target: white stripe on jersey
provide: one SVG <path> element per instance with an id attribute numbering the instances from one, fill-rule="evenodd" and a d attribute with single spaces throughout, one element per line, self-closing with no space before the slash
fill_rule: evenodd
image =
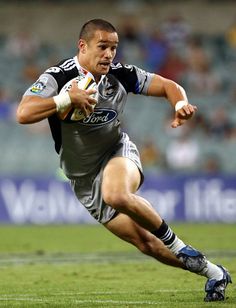
<path id="1" fill-rule="evenodd" d="M 64 71 L 68 71 L 74 69 L 72 68 L 76 67 L 76 64 L 73 64 L 72 66 L 64 68 Z"/>
<path id="2" fill-rule="evenodd" d="M 74 68 L 76 65 L 73 58 L 68 60 L 67 60 L 61 65 L 60 66 L 63 70 L 68 71 Z"/>
<path id="3" fill-rule="evenodd" d="M 64 68 L 68 66 L 69 65 L 74 63 L 74 59 L 72 58 L 69 59 L 65 61 L 65 62 L 60 65 L 60 67 Z"/>
<path id="4" fill-rule="evenodd" d="M 122 152 L 123 156 L 128 157 L 129 157 L 129 139 L 128 135 L 126 135 L 124 141 L 123 154 Z"/>

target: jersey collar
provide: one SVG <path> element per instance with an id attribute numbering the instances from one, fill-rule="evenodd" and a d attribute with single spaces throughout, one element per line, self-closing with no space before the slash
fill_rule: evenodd
<path id="1" fill-rule="evenodd" d="M 76 56 L 74 56 L 74 60 L 77 68 L 79 72 L 80 72 L 86 76 L 92 78 L 95 82 L 95 79 L 93 75 L 88 71 L 81 66 L 78 60 L 78 57 Z M 101 75 L 101 77 L 99 81 L 99 83 L 103 80 L 106 75 Z"/>

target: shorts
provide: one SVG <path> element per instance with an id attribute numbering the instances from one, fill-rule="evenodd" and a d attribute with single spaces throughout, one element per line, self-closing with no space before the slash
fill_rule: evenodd
<path id="1" fill-rule="evenodd" d="M 71 185 L 74 192 L 78 199 L 88 211 L 98 222 L 103 224 L 109 221 L 116 216 L 118 212 L 110 206 L 105 203 L 102 197 L 101 189 L 101 185 L 102 181 L 103 171 L 109 160 L 115 157 L 126 157 L 133 161 L 139 169 L 141 176 L 141 185 L 143 181 L 143 174 L 142 167 L 138 150 L 134 143 L 130 140 L 127 134 L 123 133 L 121 136 L 121 138 L 114 147 L 111 153 L 110 151 L 102 162 L 101 160 L 101 166 L 97 174 L 87 175 L 80 178 L 75 179 L 71 180 Z"/>

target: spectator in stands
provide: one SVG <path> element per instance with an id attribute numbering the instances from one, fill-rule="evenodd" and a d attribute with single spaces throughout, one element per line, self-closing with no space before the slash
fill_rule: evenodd
<path id="1" fill-rule="evenodd" d="M 214 110 L 210 117 L 210 119 L 209 130 L 211 135 L 217 138 L 222 138 L 230 139 L 234 130 L 234 127 L 229 118 L 224 106 L 220 106 L 215 109 Z"/>
<path id="2" fill-rule="evenodd" d="M 207 137 L 209 134 L 209 121 L 204 112 L 198 112 L 194 118 L 192 119 L 191 124 L 189 121 L 188 126 L 189 131 L 195 132 L 197 131 L 201 132 Z"/>
<path id="3" fill-rule="evenodd" d="M 167 43 L 162 33 L 158 28 L 155 28 L 150 31 L 150 35 L 148 35 L 145 45 L 145 59 L 146 65 L 148 70 L 158 73 L 163 65 L 166 63 L 168 52 L 168 48 Z"/>
<path id="4" fill-rule="evenodd" d="M 219 92 L 222 86 L 222 82 L 221 78 L 219 74 L 215 72 L 213 68 L 207 53 L 203 46 L 200 36 L 194 36 L 189 39 L 185 52 L 187 68 L 183 81 L 184 84 L 192 94 L 199 95 L 211 95 Z"/>
<path id="5" fill-rule="evenodd" d="M 172 79 L 173 80 L 178 83 L 181 83 L 181 81 L 183 78 L 187 66 L 185 61 L 175 50 L 171 49 L 170 49 L 165 60 L 165 61 L 159 71 L 159 74 L 166 78 Z"/>
<path id="6" fill-rule="evenodd" d="M 143 164 L 144 171 L 150 171 L 154 170 L 159 166 L 162 164 L 162 154 L 159 148 L 154 144 L 153 140 L 149 140 L 145 142 L 141 148 L 140 152 L 140 156 Z"/>
<path id="7" fill-rule="evenodd" d="M 26 61 L 26 63 L 23 68 L 22 75 L 23 79 L 29 84 L 30 84 L 35 81 L 41 72 L 39 65 L 38 66 L 37 62 L 33 61 L 30 59 Z"/>
<path id="8" fill-rule="evenodd" d="M 226 42 L 227 42 L 229 47 L 235 50 L 236 48 L 236 18 L 232 23 L 230 27 L 227 30 L 225 34 Z"/>
<path id="9" fill-rule="evenodd" d="M 12 100 L 9 95 L 8 96 L 6 89 L 5 91 L 4 87 L 0 86 L 0 119 L 3 120 L 8 120 L 13 118 L 14 117 L 15 119 L 15 105 L 14 105 Z"/>
<path id="10" fill-rule="evenodd" d="M 145 67 L 144 63 L 145 61 L 145 54 L 143 46 L 144 40 L 138 19 L 135 15 L 124 15 L 119 27 L 120 35 L 120 46 L 117 58 L 119 61 L 127 63 L 135 64 L 142 67 Z"/>
<path id="11" fill-rule="evenodd" d="M 181 136 L 176 139 L 172 140 L 167 147 L 166 152 L 166 157 L 167 167 L 171 170 L 181 172 L 197 170 L 199 166 L 200 158 L 200 150 L 198 142 L 191 137 L 188 133 L 183 133 Z"/>
<path id="12" fill-rule="evenodd" d="M 40 43 L 36 35 L 32 35 L 27 29 L 23 29 L 23 30 L 16 33 L 11 36 L 9 36 L 7 41 L 6 44 L 6 49 L 9 55 L 16 58 L 21 58 L 25 59 L 35 57 L 35 56 L 39 50 L 40 46 Z"/>
<path id="13" fill-rule="evenodd" d="M 220 92 L 222 85 L 222 81 L 220 76 L 217 72 L 213 70 L 209 63 L 202 63 L 195 69 L 188 69 L 185 75 L 185 78 L 184 83 L 186 87 L 191 94 L 205 96 L 203 95 L 208 95 L 208 96 L 216 94 Z"/>
<path id="14" fill-rule="evenodd" d="M 187 41 L 192 32 L 192 29 L 190 25 L 180 14 L 176 12 L 171 15 L 162 23 L 161 28 L 161 29 L 170 49 L 171 48 L 176 51 L 180 54 L 183 52 L 186 46 Z"/>
<path id="15" fill-rule="evenodd" d="M 212 153 L 206 156 L 201 168 L 202 172 L 209 174 L 216 174 L 221 172 L 222 170 L 222 165 L 220 159 L 216 154 Z"/>
<path id="16" fill-rule="evenodd" d="M 200 68 L 199 67 L 205 66 L 209 64 L 209 60 L 208 55 L 205 48 L 203 47 L 202 38 L 200 35 L 192 35 L 187 42 L 185 52 L 186 61 L 188 65 L 188 69 L 196 71 Z"/>

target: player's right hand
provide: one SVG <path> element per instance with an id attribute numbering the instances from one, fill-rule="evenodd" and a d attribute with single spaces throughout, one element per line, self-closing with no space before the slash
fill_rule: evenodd
<path id="1" fill-rule="evenodd" d="M 96 89 L 92 89 L 84 90 L 78 88 L 76 81 L 74 81 L 73 80 L 71 89 L 68 91 L 71 101 L 71 103 L 72 107 L 80 109 L 82 112 L 86 117 L 93 112 L 94 108 L 94 105 L 98 102 L 93 98 L 91 96 L 91 95 L 96 93 L 97 92 Z"/>

